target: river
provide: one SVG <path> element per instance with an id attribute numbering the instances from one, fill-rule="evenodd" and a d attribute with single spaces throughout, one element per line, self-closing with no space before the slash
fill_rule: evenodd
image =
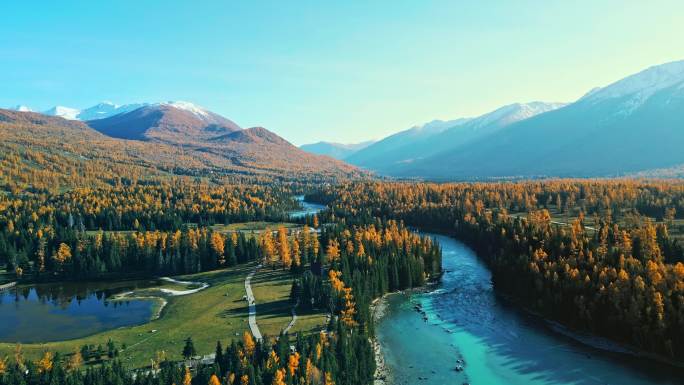
<path id="1" fill-rule="evenodd" d="M 302 209 L 289 212 L 289 217 L 293 219 L 297 219 L 302 218 L 308 215 L 312 215 L 317 213 L 326 208 L 326 206 L 319 204 L 308 202 L 304 200 L 304 195 L 296 196 L 296 198 L 299 202 Z"/>
<path id="2" fill-rule="evenodd" d="M 485 385 L 544 384 L 684 384 L 684 369 L 674 367 L 631 355 L 600 349 L 593 346 L 608 346 L 617 350 L 609 342 L 587 336 L 581 340 L 593 342 L 591 346 L 569 337 L 551 323 L 517 309 L 494 294 L 489 270 L 466 245 L 446 236 L 430 234 L 441 244 L 443 252 L 443 267 L 445 272 L 439 285 L 430 293 L 390 295 L 386 300 L 384 315 L 375 329 L 388 367 L 392 374 L 391 384 L 424 384 L 428 385 L 461 384 Z M 427 317 L 427 322 L 415 308 L 421 305 Z M 463 371 L 456 372 L 457 360 L 463 360 Z"/>

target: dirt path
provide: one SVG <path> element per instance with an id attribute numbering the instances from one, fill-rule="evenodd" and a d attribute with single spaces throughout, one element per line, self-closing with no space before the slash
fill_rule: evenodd
<path id="1" fill-rule="evenodd" d="M 258 340 L 262 340 L 262 336 L 257 324 L 256 319 L 256 305 L 254 296 L 252 291 L 251 284 L 251 280 L 258 270 L 262 266 L 261 264 L 256 266 L 254 270 L 248 274 L 245 280 L 245 287 L 246 295 L 249 306 L 249 325 L 252 335 Z"/>

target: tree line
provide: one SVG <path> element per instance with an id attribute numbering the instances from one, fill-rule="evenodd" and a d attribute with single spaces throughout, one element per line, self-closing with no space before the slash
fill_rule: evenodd
<path id="1" fill-rule="evenodd" d="M 137 372 L 129 372 L 117 361 L 118 349 L 113 342 L 107 346 L 113 360 L 98 367 L 80 368 L 85 359 L 101 357 L 105 348 L 86 346 L 66 357 L 46 352 L 43 358 L 35 362 L 24 360 L 19 350 L 14 357 L 0 360 L 0 383 L 12 385 L 19 384 L 41 385 L 58 383 L 79 385 L 108 383 L 144 385 L 148 384 L 273 385 L 315 384 L 326 385 L 352 385 L 372 383 L 375 369 L 375 359 L 370 340 L 374 333 L 369 303 L 386 292 L 421 286 L 440 275 L 441 269 L 441 249 L 433 240 L 411 231 L 400 222 L 377 218 L 364 225 L 349 224 L 343 219 L 321 225 L 318 231 L 307 226 L 292 231 L 282 227 L 262 231 L 259 237 L 245 237 L 236 233 L 228 235 L 197 229 L 187 229 L 187 237 L 200 236 L 198 244 L 207 244 L 202 249 L 211 250 L 220 268 L 220 255 L 229 254 L 235 238 L 242 239 L 254 248 L 256 257 L 269 268 L 291 270 L 294 280 L 291 300 L 299 307 L 325 309 L 333 315 L 324 331 L 306 335 L 298 334 L 293 342 L 287 335 L 257 341 L 246 331 L 239 342 L 234 340 L 224 349 L 218 341 L 213 365 L 198 364 L 191 371 L 182 363 L 167 361 L 163 355 L 154 358 L 151 367 Z M 146 239 L 143 233 L 130 233 L 131 241 L 143 245 L 133 253 L 143 259 L 155 260 L 160 242 L 158 238 L 152 238 L 153 252 L 144 253 Z M 189 337 L 182 353 L 189 360 L 197 353 Z M 175 248 L 172 239 L 167 247 Z"/>
<path id="2" fill-rule="evenodd" d="M 628 180 L 606 181 L 560 180 L 533 182 L 504 183 L 415 184 L 411 183 L 351 183 L 333 188 L 323 188 L 309 197 L 331 206 L 328 215 L 360 222 L 376 217 L 401 219 L 412 225 L 449 232 L 475 249 L 491 268 L 496 290 L 510 296 L 527 307 L 573 327 L 593 332 L 644 350 L 680 360 L 684 358 L 684 260 L 679 238 L 669 233 L 674 221 L 682 216 L 681 207 L 684 195 L 684 184 L 676 181 L 642 181 Z"/>

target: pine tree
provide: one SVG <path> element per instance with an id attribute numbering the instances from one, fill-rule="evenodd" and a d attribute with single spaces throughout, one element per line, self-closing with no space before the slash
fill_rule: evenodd
<path id="1" fill-rule="evenodd" d="M 182 354 L 185 359 L 189 359 L 197 354 L 191 337 L 188 337 L 185 341 L 185 345 L 183 349 Z"/>

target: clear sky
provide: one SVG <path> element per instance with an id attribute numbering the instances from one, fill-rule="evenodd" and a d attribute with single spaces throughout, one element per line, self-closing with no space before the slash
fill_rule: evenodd
<path id="1" fill-rule="evenodd" d="M 604 85 L 649 66 L 684 58 L 684 1 L 670 1 L 404 1 L 180 1 L 2 1 L 0 5 L 0 108 L 23 104 L 40 111 L 56 104 L 84 108 L 105 100 L 120 103 L 187 100 L 224 115 L 244 127 L 261 125 L 298 144 L 323 140 L 349 142 L 378 138 L 426 121 L 478 115 L 508 103 L 532 101 L 573 101 L 595 86 Z"/>

